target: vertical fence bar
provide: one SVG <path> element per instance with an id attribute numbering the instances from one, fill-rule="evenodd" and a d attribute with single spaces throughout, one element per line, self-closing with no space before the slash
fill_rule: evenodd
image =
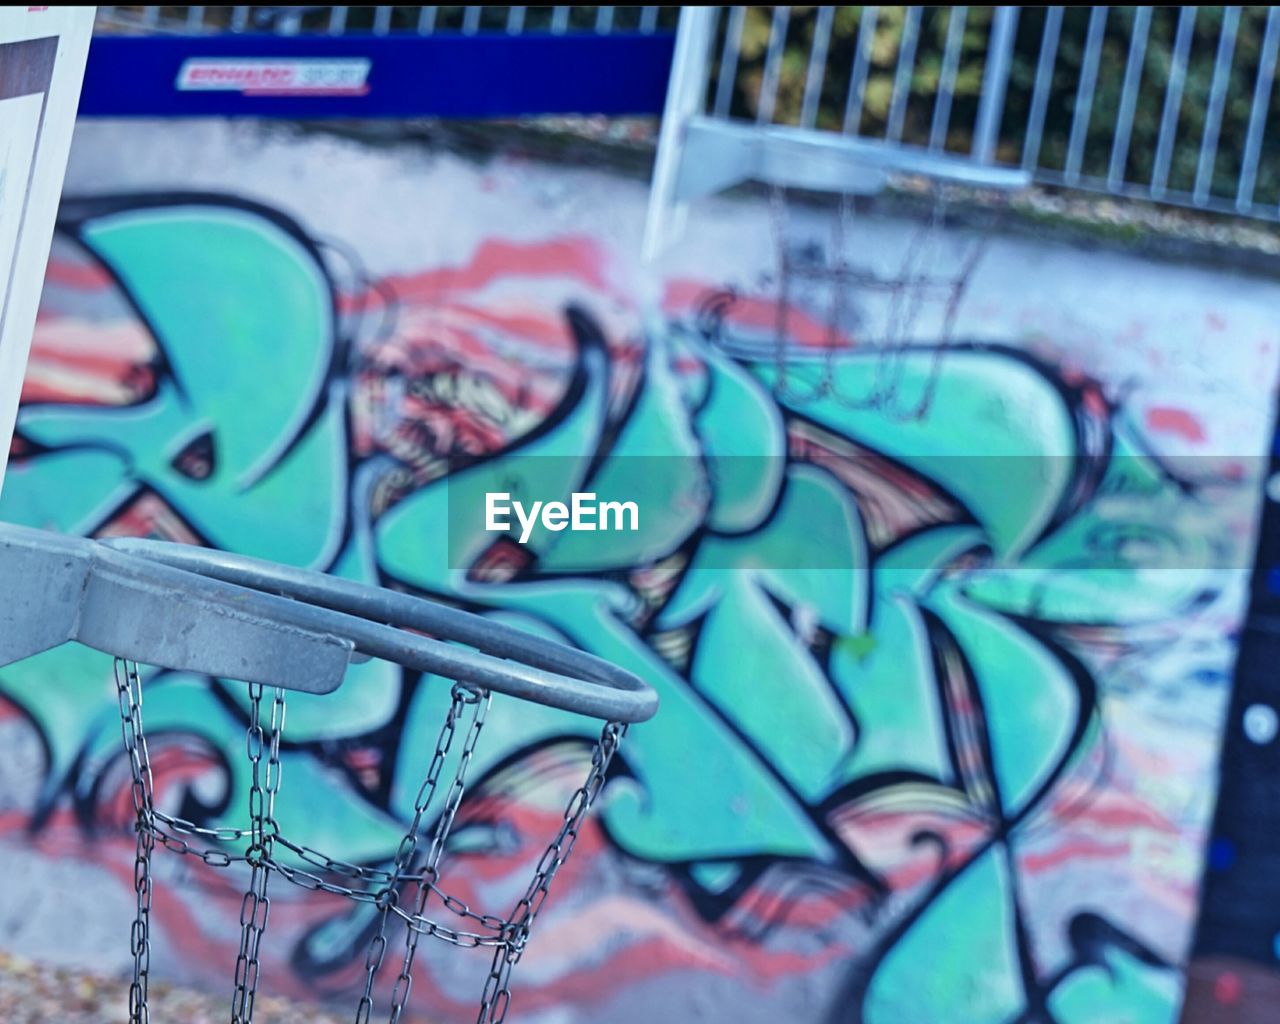
<path id="1" fill-rule="evenodd" d="M 907 8 L 897 60 L 890 108 L 885 138 L 890 141 L 899 141 L 902 133 L 914 67 L 922 10 L 918 5 Z"/>
<path id="2" fill-rule="evenodd" d="M 160 6 L 145 6 L 143 9 L 142 23 L 145 27 L 154 29 L 158 25 L 160 16 Z"/>
<path id="3" fill-rule="evenodd" d="M 1077 79 L 1054 81 L 1064 30 L 1064 6 L 1046 8 L 1019 163 L 1029 172 L 1038 173 L 1050 142 L 1052 164 L 1062 159 L 1063 174 L 1053 180 L 1121 195 L 1141 190 L 1149 197 L 1215 210 L 1232 209 L 1273 218 L 1280 210 L 1260 212 L 1254 197 L 1265 189 L 1268 208 L 1273 200 L 1269 165 L 1263 165 L 1280 53 L 1280 7 L 1268 9 L 1261 42 L 1239 43 L 1242 27 L 1256 24 L 1240 5 L 1223 7 L 1212 72 L 1200 89 L 1188 81 L 1193 51 L 1199 68 L 1207 64 L 1208 28 L 1197 24 L 1198 6 L 1180 8 L 1167 63 L 1151 55 L 1153 35 L 1169 30 L 1146 5 L 1127 9 L 1120 24 L 1108 23 L 1111 6 L 1094 4 L 1089 10 Z M 761 126 L 789 122 L 809 131 L 828 126 L 824 94 L 835 85 L 828 64 L 837 45 L 849 46 L 847 37 L 835 35 L 841 8 L 819 4 L 793 30 L 790 7 L 772 7 L 761 67 L 754 121 Z M 901 144 L 907 136 L 906 116 L 924 113 L 911 107 L 913 81 L 922 50 L 936 35 L 943 52 L 928 51 L 929 69 L 938 68 L 927 142 L 930 151 L 945 152 L 962 81 L 971 82 L 977 68 L 965 63 L 965 32 L 974 25 L 967 6 L 949 7 L 946 30 L 918 4 L 904 7 L 896 56 L 877 50 L 875 87 L 889 92 L 883 137 L 888 144 Z M 994 9 L 970 154 L 976 165 L 1000 162 L 1004 123 L 1022 7 Z M 757 62 L 764 19 L 741 5 L 723 8 L 724 34 L 712 105 L 715 117 L 731 117 L 748 26 Z M 859 14 L 842 127 L 844 134 L 861 135 L 880 7 L 866 6 Z M 1163 93 L 1149 180 L 1135 166 L 1138 106 L 1148 85 Z M 1252 90 L 1238 173 L 1227 194 L 1214 195 L 1224 135 L 1243 117 L 1244 88 Z M 1180 136 L 1184 99 L 1197 104 L 1195 120 L 1203 121 L 1199 143 Z M 641 6 L 635 16 L 642 32 L 656 30 L 663 9 Z M 1056 125 L 1063 105 L 1072 109 L 1065 140 L 1049 129 L 1051 105 Z M 596 9 L 596 31 L 608 32 L 618 23 L 613 10 Z M 1114 128 L 1093 127 L 1093 107 L 1105 103 L 1108 122 L 1115 107 Z M 568 28 L 570 8 L 552 8 L 553 30 Z M 808 54 L 787 51 L 787 41 L 809 33 Z M 1247 86 L 1232 79 L 1252 72 L 1256 80 Z M 509 8 L 508 25 L 519 18 L 525 8 Z M 894 61 L 891 83 L 882 80 L 889 58 Z M 1256 68 L 1250 66 L 1253 46 L 1260 47 Z M 1151 75 L 1168 71 L 1163 82 L 1150 83 Z M 1123 73 L 1119 69 L 1120 46 L 1125 48 Z M 466 16 L 479 22 L 478 8 Z"/>
<path id="4" fill-rule="evenodd" d="M 614 12 L 614 7 L 610 6 L 600 6 L 597 10 L 597 15 L 595 31 L 600 34 L 607 34 L 611 32 L 612 28 Z"/>
<path id="5" fill-rule="evenodd" d="M 483 7 L 479 6 L 470 5 L 465 7 L 462 28 L 463 35 L 472 35 L 476 34 L 480 26 L 480 19 L 483 12 Z"/>
<path id="6" fill-rule="evenodd" d="M 334 6 L 330 8 L 330 13 L 327 32 L 332 35 L 340 35 L 345 31 L 348 13 L 348 6 Z"/>
<path id="7" fill-rule="evenodd" d="M 201 31 L 204 27 L 204 22 L 205 6 L 192 6 L 187 8 L 187 15 L 185 21 L 185 26 L 188 31 Z"/>
<path id="8" fill-rule="evenodd" d="M 687 216 L 687 205 L 678 198 L 680 171 L 688 122 L 703 111 L 706 101 L 709 67 L 717 12 L 708 8 L 685 7 L 681 10 L 670 82 L 660 124 L 659 137 L 642 244 L 642 261 L 651 265 L 667 243 L 681 232 Z"/>
<path id="9" fill-rule="evenodd" d="M 852 69 L 842 128 L 843 133 L 859 135 L 866 82 L 869 74 L 871 49 L 878 16 L 878 8 L 874 6 L 864 6 L 861 11 L 854 64 Z"/>
<path id="10" fill-rule="evenodd" d="M 524 6 L 513 6 L 509 10 L 506 28 L 507 34 L 520 34 L 523 30 L 527 8 Z"/>
<path id="11" fill-rule="evenodd" d="M 976 124 L 972 154 L 981 163 L 991 163 L 994 158 L 1001 124 L 1016 31 L 1018 8 L 1013 6 L 1001 6 L 995 10 L 984 71 L 982 90 Z"/>
<path id="12" fill-rule="evenodd" d="M 1091 11 L 1084 55 L 1077 91 L 1075 107 L 1073 114 L 1063 177 L 1071 185 L 1079 180 L 1084 150 L 1087 140 L 1108 8 L 1096 5 Z"/>
<path id="13" fill-rule="evenodd" d="M 570 7 L 564 6 L 555 6 L 553 12 L 551 26 L 551 30 L 553 34 L 564 34 L 567 30 L 569 23 Z"/>
<path id="14" fill-rule="evenodd" d="M 1266 119 L 1269 109 L 1277 55 L 1277 45 L 1280 40 L 1280 9 L 1273 6 L 1269 8 L 1256 78 L 1236 199 L 1236 208 L 1241 212 L 1246 212 L 1252 207 Z"/>
<path id="15" fill-rule="evenodd" d="M 372 30 L 375 35 L 385 35 L 390 31 L 392 17 L 393 7 L 380 5 L 375 7 L 374 12 L 374 20 Z"/>
<path id="16" fill-rule="evenodd" d="M 801 127 L 814 128 L 825 74 L 827 56 L 834 16 L 834 6 L 821 6 L 818 11 L 807 71 L 801 118 Z"/>
<path id="17" fill-rule="evenodd" d="M 745 6 L 735 6 L 730 9 L 718 75 L 716 95 L 713 108 L 716 116 L 727 117 L 730 112 L 736 77 L 746 11 Z"/>
<path id="18" fill-rule="evenodd" d="M 247 26 L 249 17 L 249 7 L 245 6 L 233 6 L 230 22 L 231 32 L 243 32 Z"/>
<path id="19" fill-rule="evenodd" d="M 1048 103 L 1052 89 L 1053 72 L 1057 54 L 1063 11 L 1062 6 L 1054 6 L 1047 9 L 1031 102 L 1024 139 L 1022 169 L 1030 171 L 1037 167 Z"/>
<path id="20" fill-rule="evenodd" d="M 434 33 L 438 11 L 438 6 L 423 6 L 420 12 L 417 24 L 417 30 L 420 35 L 429 35 Z"/>
<path id="21" fill-rule="evenodd" d="M 1223 18 L 1198 161 L 1192 200 L 1198 204 L 1205 204 L 1211 191 L 1226 93 L 1228 88 L 1241 8 L 1228 5 L 1223 12 Z"/>
<path id="22" fill-rule="evenodd" d="M 937 94 L 930 132 L 929 145 L 931 151 L 945 148 L 955 84 L 968 8 L 964 6 L 952 6 L 949 10 L 947 32 Z"/>
<path id="23" fill-rule="evenodd" d="M 1114 191 L 1123 183 L 1138 95 L 1140 89 L 1150 22 L 1151 8 L 1143 6 L 1135 9 L 1115 132 L 1108 169 L 1107 186 Z"/>
<path id="24" fill-rule="evenodd" d="M 782 60 L 789 24 L 790 8 L 786 6 L 774 6 L 770 34 L 759 98 L 756 119 L 758 124 L 768 124 L 772 122 L 775 109 L 777 92 Z"/>
<path id="25" fill-rule="evenodd" d="M 1182 94 L 1187 64 L 1197 12 L 1197 7 L 1189 6 L 1181 9 L 1176 33 L 1174 51 L 1166 90 L 1150 192 L 1152 198 L 1161 198 L 1166 190 L 1181 107 Z"/>

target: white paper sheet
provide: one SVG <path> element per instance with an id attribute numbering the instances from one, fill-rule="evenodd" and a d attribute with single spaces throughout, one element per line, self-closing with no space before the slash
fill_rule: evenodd
<path id="1" fill-rule="evenodd" d="M 95 11 L 93 7 L 20 7 L 0 6 L 0 486 L 4 476 L 60 197 Z"/>
<path id="2" fill-rule="evenodd" d="M 44 96 L 37 94 L 0 100 L 0 351 L 7 345 L 6 316 L 8 301 L 14 286 L 14 272 L 21 228 L 30 195 L 31 176 Z"/>

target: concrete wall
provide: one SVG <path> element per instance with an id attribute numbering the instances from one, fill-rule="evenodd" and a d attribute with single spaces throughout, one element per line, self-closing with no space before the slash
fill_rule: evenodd
<path id="1" fill-rule="evenodd" d="M 0 517 L 85 534 L 154 533 L 423 591 L 579 645 L 643 674 L 663 695 L 661 716 L 627 736 L 620 769 L 539 924 L 515 979 L 518 1020 L 686 1020 L 997 1024 L 1048 1009 L 1060 1024 L 1174 1020 L 1195 921 L 1204 846 L 1276 377 L 1280 288 L 1266 279 L 1016 234 L 990 235 L 947 348 L 940 302 L 907 318 L 889 293 L 796 284 L 782 382 L 775 353 L 778 239 L 828 269 L 837 262 L 832 213 L 791 204 L 785 220 L 756 198 L 704 202 L 657 272 L 637 262 L 646 183 L 606 169 L 547 163 L 511 149 L 476 159 L 414 139 L 369 143 L 283 124 L 95 122 L 80 127 Z M 129 798 L 106 657 L 69 647 L 0 672 L 0 864 L 34 881 L 0 894 L 0 943 L 55 960 L 124 970 L 133 896 Z M 385 866 L 394 855 L 447 702 L 448 685 L 369 663 L 334 697 L 290 699 L 279 815 L 284 830 L 342 860 Z M 498 702 L 481 744 L 446 881 L 471 902 L 500 911 L 513 902 L 584 768 L 590 722 Z M 442 557 L 447 459 L 462 457 L 542 488 L 585 477 L 661 508 L 634 538 L 591 544 L 477 545 L 465 565 Z M 161 672 L 148 677 L 146 710 L 162 805 L 209 826 L 245 820 L 244 687 Z M 304 997 L 348 999 L 360 980 L 374 912 L 275 883 L 264 985 Z M 239 939 L 240 880 L 161 852 L 156 975 L 226 988 Z M 868 212 L 846 226 L 848 256 L 892 274 L 908 259 L 951 268 L 978 238 L 958 228 L 917 249 L 918 220 Z M 488 961 L 444 946 L 424 955 L 412 992 L 428 1020 L 470 1020 Z M 914 347 L 889 358 L 875 344 L 895 315 Z M 832 335 L 846 348 L 835 361 L 816 356 Z M 885 409 L 859 399 L 894 382 Z"/>

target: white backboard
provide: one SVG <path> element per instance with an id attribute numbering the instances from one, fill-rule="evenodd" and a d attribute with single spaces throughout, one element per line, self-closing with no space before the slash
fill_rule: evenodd
<path id="1" fill-rule="evenodd" d="M 94 7 L 18 7 L 0 7 L 0 482 L 2 486 L 65 171 L 94 17 Z"/>

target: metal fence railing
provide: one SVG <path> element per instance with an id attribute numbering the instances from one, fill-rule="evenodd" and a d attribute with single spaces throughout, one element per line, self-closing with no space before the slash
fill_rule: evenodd
<path id="1" fill-rule="evenodd" d="M 735 6 L 714 8 L 570 6 L 115 6 L 99 8 L 100 33 L 199 38 L 286 35 L 321 43 L 329 37 L 406 39 L 456 37 L 598 38 L 667 39 L 679 20 L 681 35 L 666 116 L 682 122 L 658 160 L 680 166 L 673 179 L 675 201 L 750 177 L 857 191 L 897 169 L 987 185 L 1032 181 L 1273 221 L 1280 220 L 1280 104 L 1276 68 L 1280 47 L 1280 7 Z M 641 47 L 626 66 L 630 76 L 665 75 L 670 48 Z M 581 103 L 558 98 L 556 109 L 596 109 L 600 71 L 583 68 L 578 74 Z M 569 74 L 562 62 L 532 75 L 546 79 Z"/>
<path id="2" fill-rule="evenodd" d="M 366 33 L 411 35 L 545 32 L 555 34 L 574 32 L 614 33 L 631 32 L 645 34 L 674 29 L 680 11 L 677 7 L 635 6 L 302 6 L 108 6 L 99 8 L 97 27 L 100 32 L 204 34 L 222 32 L 263 32 L 285 35 Z"/>
<path id="3" fill-rule="evenodd" d="M 704 52 L 685 51 L 701 90 L 694 114 L 719 127 L 777 128 L 830 140 L 858 140 L 876 145 L 878 160 L 928 172 L 930 159 L 968 162 L 979 179 L 986 168 L 1020 169 L 1035 181 L 1272 220 L 1280 219 L 1280 104 L 1275 97 L 1280 11 L 1274 7 L 875 7 L 737 7 L 708 12 Z"/>

